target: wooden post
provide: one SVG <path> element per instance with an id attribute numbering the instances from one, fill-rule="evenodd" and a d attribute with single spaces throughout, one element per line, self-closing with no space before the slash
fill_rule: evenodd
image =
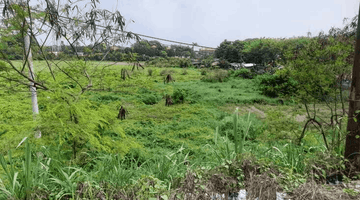
<path id="1" fill-rule="evenodd" d="M 352 80 L 350 93 L 349 104 L 349 111 L 347 129 L 348 133 L 346 137 L 345 155 L 344 153 L 345 159 L 349 159 L 351 163 L 355 166 L 357 170 L 360 170 L 360 113 L 358 113 L 360 110 L 360 25 L 359 27 L 360 21 L 360 15 L 358 18 L 358 23 L 356 37 L 355 55 L 354 60 L 354 64 L 352 72 Z M 360 13 L 360 4 L 359 6 L 359 15 Z"/>

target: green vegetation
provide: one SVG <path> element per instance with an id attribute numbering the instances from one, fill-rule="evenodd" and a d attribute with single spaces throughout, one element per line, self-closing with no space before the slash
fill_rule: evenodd
<path id="1" fill-rule="evenodd" d="M 130 72 L 129 66 L 112 66 L 92 75 L 92 81 L 95 89 L 91 89 L 75 99 L 64 94 L 81 88 L 67 81 L 53 82 L 50 75 L 39 61 L 37 69 L 43 69 L 38 78 L 63 86 L 59 92 L 39 91 L 40 118 L 34 123 L 31 113 L 31 104 L 27 94 L 20 92 L 8 93 L 2 91 L 1 133 L 0 137 L 2 155 L 9 151 L 9 155 L 1 158 L 2 170 L 2 197 L 33 198 L 93 198 L 101 193 L 106 198 L 115 198 L 117 194 L 128 195 L 135 190 L 137 197 L 155 197 L 159 195 L 169 197 L 181 184 L 189 170 L 208 178 L 215 170 L 227 176 L 242 176 L 234 187 L 243 187 L 244 177 L 237 161 L 249 159 L 246 155 L 256 158 L 264 169 L 277 169 L 286 176 L 278 180 L 288 191 L 306 180 L 298 178 L 312 170 L 311 165 L 305 160 L 316 159 L 317 153 L 325 151 L 321 137 L 312 127 L 305 137 L 300 147 L 293 143 L 300 135 L 302 123 L 295 121 L 294 116 L 288 116 L 288 109 L 294 106 L 280 106 L 275 99 L 261 95 L 261 88 L 257 79 L 246 79 L 236 76 L 230 76 L 222 81 L 201 81 L 201 71 L 188 67 L 186 75 L 181 68 L 161 69 L 152 67 L 131 72 L 131 79 L 123 79 L 120 75 L 123 70 Z M 174 84 L 162 84 L 163 77 L 170 72 L 177 79 Z M 121 104 L 129 111 L 124 121 L 116 118 Z M 175 104 L 165 108 L 163 97 L 170 93 Z M 90 71 L 94 63 L 75 61 L 72 65 L 81 66 Z M 33 133 L 38 126 L 42 132 L 42 139 L 33 139 Z M 265 121 L 259 113 L 247 110 L 255 106 L 267 115 Z M 208 70 L 208 74 L 212 77 L 222 73 L 217 70 Z M 24 144 L 17 149 L 15 148 L 24 137 L 29 137 Z M 38 176 L 42 177 L 39 181 L 28 182 Z M 304 114 L 305 109 L 298 109 L 297 113 Z M 238 114 L 233 114 L 235 107 L 239 107 Z M 328 140 L 332 138 L 331 134 L 327 134 Z M 268 76 L 259 74 L 259 78 Z M 308 154 L 302 153 L 307 149 Z M 148 76 L 151 69 L 152 75 Z"/>
<path id="2" fill-rule="evenodd" d="M 50 59 L 35 62 L 35 76 L 26 77 L 26 62 L 10 61 L 16 53 L 22 51 L 22 35 L 28 28 L 23 20 L 31 15 L 26 13 L 26 5 L 11 4 L 7 9 L 12 9 L 17 13 L 9 22 L 12 27 L 2 33 L 0 76 L 1 87 L 0 94 L 0 199 L 198 199 L 212 193 L 228 194 L 245 187 L 253 197 L 280 190 L 296 193 L 311 182 L 325 183 L 333 173 L 341 173 L 345 180 L 359 178 L 359 172 L 351 169 L 346 171 L 347 160 L 343 157 L 347 120 L 343 82 L 349 77 L 352 62 L 354 35 L 334 31 L 328 35 L 321 34 L 317 37 L 275 41 L 268 39 L 229 42 L 225 40 L 217 50 L 215 55 L 220 58 L 218 66 L 212 66 L 212 55 L 200 62 L 207 68 L 199 70 L 192 67 L 189 59 L 170 57 L 178 55 L 193 57 L 193 52 L 189 47 L 164 49 L 159 42 L 138 42 L 131 48 L 125 48 L 123 53 L 106 47 L 110 40 L 97 45 L 68 50 L 66 46 L 59 62 L 54 62 L 55 57 L 49 57 L 38 43 L 33 42 L 31 47 L 37 59 Z M 265 74 L 256 76 L 248 69 L 230 70 L 230 62 L 254 62 L 259 65 L 271 65 Z M 35 17 L 58 27 L 57 14 L 53 4 L 48 14 L 33 12 Z M 36 87 L 40 113 L 33 116 L 28 82 Z M 99 9 L 93 9 L 91 13 L 84 14 L 82 20 L 92 22 L 95 16 L 108 20 L 111 15 Z M 129 66 L 89 61 L 104 59 L 105 51 L 113 61 L 126 60 Z M 120 14 L 111 17 L 121 30 L 125 24 Z M 358 196 L 356 190 L 346 189 L 343 195 Z M 78 51 L 85 51 L 85 57 L 70 55 Z M 273 67 L 278 63 L 286 67 L 281 72 Z M 20 30 L 20 34 L 11 39 L 12 30 Z M 102 36 L 110 34 L 110 29 L 104 29 Z M 96 39 L 87 33 L 79 36 Z M 41 138 L 33 137 L 41 130 Z M 137 61 L 148 60 L 144 66 Z M 78 22 L 74 22 L 74 27 L 79 29 Z M 149 59 L 148 55 L 161 57 Z M 94 32 L 96 26 L 89 26 Z M 125 38 L 132 38 L 130 33 Z M 134 53 L 135 46 L 139 52 Z M 76 41 L 68 41 L 71 45 Z M 260 196 L 266 199 L 274 198 Z"/>

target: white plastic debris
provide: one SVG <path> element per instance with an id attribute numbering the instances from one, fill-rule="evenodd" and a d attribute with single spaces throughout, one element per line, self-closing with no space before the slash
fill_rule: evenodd
<path id="1" fill-rule="evenodd" d="M 246 200 L 246 197 L 247 193 L 245 189 L 243 189 L 238 192 L 240 193 L 234 193 L 230 195 L 229 194 L 228 200 Z M 284 198 L 286 195 L 286 193 L 284 193 L 276 192 L 276 200 L 284 200 Z M 213 199 L 211 200 L 225 200 L 225 195 L 223 194 L 221 195 L 217 194 L 211 198 Z M 258 199 L 257 197 L 256 200 Z"/>

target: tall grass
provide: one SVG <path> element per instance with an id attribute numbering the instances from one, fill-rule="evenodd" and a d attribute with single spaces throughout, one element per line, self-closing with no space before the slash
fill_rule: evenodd
<path id="1" fill-rule="evenodd" d="M 38 159 L 36 163 L 32 163 L 31 156 L 31 150 L 30 145 L 27 138 L 25 138 L 24 160 L 22 163 L 22 168 L 18 168 L 13 160 L 11 151 L 8 152 L 8 163 L 5 159 L 4 156 L 0 154 L 0 163 L 2 168 L 5 172 L 7 180 L 4 181 L 4 185 L 0 189 L 2 191 L 9 197 L 13 197 L 30 199 L 30 197 L 32 190 L 35 186 L 41 186 L 41 187 L 45 186 L 44 181 L 47 177 L 46 172 L 41 172 L 41 165 L 44 165 Z"/>
<path id="2" fill-rule="evenodd" d="M 240 120 L 238 111 L 237 107 L 233 115 L 233 125 L 234 129 L 233 130 L 234 142 L 229 141 L 229 135 L 228 137 L 227 133 L 225 137 L 221 137 L 219 127 L 216 127 L 215 133 L 214 136 L 214 147 L 212 147 L 214 153 L 219 163 L 219 164 L 223 164 L 224 162 L 228 162 L 232 160 L 241 158 L 244 148 L 245 139 L 249 132 L 249 130 L 251 126 L 252 121 L 250 119 L 250 111 L 248 114 L 247 120 Z M 221 140 L 218 139 L 220 138 Z"/>
<path id="3" fill-rule="evenodd" d="M 270 136 L 279 136 L 284 129 L 291 135 L 293 127 L 299 127 L 297 122 L 289 123 L 281 112 L 271 115 L 265 105 L 255 104 L 268 115 L 264 121 L 257 119 L 255 114 L 247 113 L 248 104 L 277 102 L 277 100 L 262 96 L 257 89 L 254 80 L 229 77 L 226 82 L 208 82 L 199 80 L 201 75 L 196 70 L 187 68 L 187 75 L 181 75 L 181 69 L 171 69 L 177 77 L 177 83 L 170 85 L 163 85 L 160 70 L 154 68 L 151 77 L 142 72 L 130 79 L 123 80 L 113 74 L 120 73 L 119 69 L 114 68 L 102 77 L 106 87 L 112 89 L 108 91 L 90 91 L 81 97 L 88 100 L 92 108 L 102 110 L 98 113 L 106 113 L 114 127 L 108 128 L 101 128 L 95 133 L 106 136 L 107 142 L 124 141 L 124 151 L 118 152 L 107 149 L 96 149 L 84 140 L 82 155 L 72 161 L 66 141 L 54 151 L 52 140 L 57 138 L 55 130 L 49 138 L 45 137 L 35 143 L 46 146 L 46 158 L 38 158 L 32 151 L 29 140 L 25 140 L 24 154 L 20 156 L 9 151 L 6 157 L 0 155 L 0 163 L 4 177 L 0 182 L 0 198 L 35 199 L 95 199 L 101 189 L 106 194 L 106 198 L 111 199 L 116 192 L 141 188 L 140 192 L 134 196 L 135 200 L 144 193 L 152 199 L 162 191 L 168 191 L 180 186 L 187 170 L 210 169 L 224 164 L 228 166 L 235 160 L 240 161 L 244 159 L 243 155 L 249 151 L 256 158 L 266 157 L 282 169 L 285 174 L 294 179 L 299 177 L 295 174 L 305 173 L 304 158 L 301 147 L 290 144 L 281 146 L 282 137 L 275 137 L 267 154 L 263 154 L 263 149 L 269 145 Z M 177 94 L 177 91 L 185 91 L 178 96 L 183 99 L 183 103 L 167 107 L 164 106 L 163 94 Z M 25 118 L 25 114 L 30 116 L 31 112 L 26 114 L 20 112 L 16 115 L 1 114 L 0 129 L 8 126 L 3 126 L 5 119 L 10 118 L 17 122 Z M 1 140 L 8 142 L 14 140 L 13 133 L 19 129 L 29 130 L 28 126 L 22 126 L 7 133 L 1 133 Z M 126 120 L 116 120 L 119 105 L 124 105 L 130 110 Z M 51 108 L 56 101 L 44 101 L 48 98 L 40 93 L 42 113 Z M 230 114 L 235 106 L 243 107 L 246 114 L 239 117 L 239 108 Z M 94 76 L 94 88 L 98 88 L 101 81 Z M 268 127 L 268 134 L 259 140 L 266 126 Z M 88 185 L 86 191 L 80 192 L 79 186 Z M 308 146 L 313 145 L 314 141 L 308 141 Z M 4 144 L 3 152 L 9 150 Z M 34 193 L 43 193 L 42 198 Z M 37 146 L 32 145 L 34 152 Z M 207 75 L 214 74 L 209 71 Z"/>

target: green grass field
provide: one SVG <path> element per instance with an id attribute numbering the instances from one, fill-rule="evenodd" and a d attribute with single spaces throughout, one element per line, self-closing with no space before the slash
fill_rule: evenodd
<path id="1" fill-rule="evenodd" d="M 43 61 L 36 61 L 34 65 L 39 80 L 55 89 L 51 91 L 38 90 L 40 116 L 35 123 L 32 116 L 30 93 L 27 88 L 10 82 L 3 85 L 4 89 L 0 90 L 0 151 L 2 155 L 0 173 L 0 198 L 17 199 L 95 199 L 102 195 L 105 199 L 128 198 L 132 191 L 135 199 L 148 199 L 163 195 L 163 199 L 169 198 L 183 184 L 188 171 L 194 172 L 200 185 L 209 180 L 215 172 L 223 174 L 228 177 L 237 177 L 238 182 L 232 187 L 237 188 L 244 187 L 245 173 L 241 167 L 241 161 L 250 160 L 259 165 L 262 171 L 275 170 L 281 174 L 277 179 L 283 190 L 290 191 L 305 182 L 314 165 L 328 171 L 339 166 L 338 160 L 326 161 L 325 146 L 322 136 L 316 128 L 309 128 L 300 146 L 296 144 L 306 121 L 306 111 L 304 106 L 286 100 L 284 105 L 277 104 L 278 100 L 264 96 L 259 92 L 257 79 L 244 79 L 231 76 L 221 81 L 217 81 L 222 71 L 208 70 L 206 74 L 196 68 L 159 68 L 148 66 L 143 69 L 131 71 L 131 66 L 114 65 L 107 67 L 100 63 L 71 62 L 70 67 L 64 62 L 59 62 L 59 70 L 52 65 L 57 80 L 53 79 Z M 92 87 L 80 95 L 81 89 L 74 80 L 85 86 L 89 82 L 85 76 L 76 76 L 73 81 L 60 72 L 60 68 L 71 75 L 81 74 L 81 70 L 85 69 L 92 81 Z M 117 119 L 120 105 L 125 107 L 128 112 L 124 120 Z M 325 118 L 329 115 L 329 111 L 325 105 L 319 105 L 319 116 Z M 171 95 L 175 105 L 165 106 L 165 95 Z M 33 138 L 34 130 L 42 130 L 42 139 Z M 164 84 L 164 79 L 170 73 L 175 82 Z M 29 137 L 28 141 L 18 148 L 16 147 L 24 137 Z M 241 155 L 235 155 L 236 145 L 243 150 Z M 332 141 L 332 132 L 326 132 L 327 141 Z M 237 107 L 239 116 L 234 124 L 234 112 Z M 122 77 L 121 69 L 126 69 L 129 76 Z M 323 180 L 322 174 L 316 174 L 319 180 Z M 324 161 L 315 165 L 320 158 Z"/>

